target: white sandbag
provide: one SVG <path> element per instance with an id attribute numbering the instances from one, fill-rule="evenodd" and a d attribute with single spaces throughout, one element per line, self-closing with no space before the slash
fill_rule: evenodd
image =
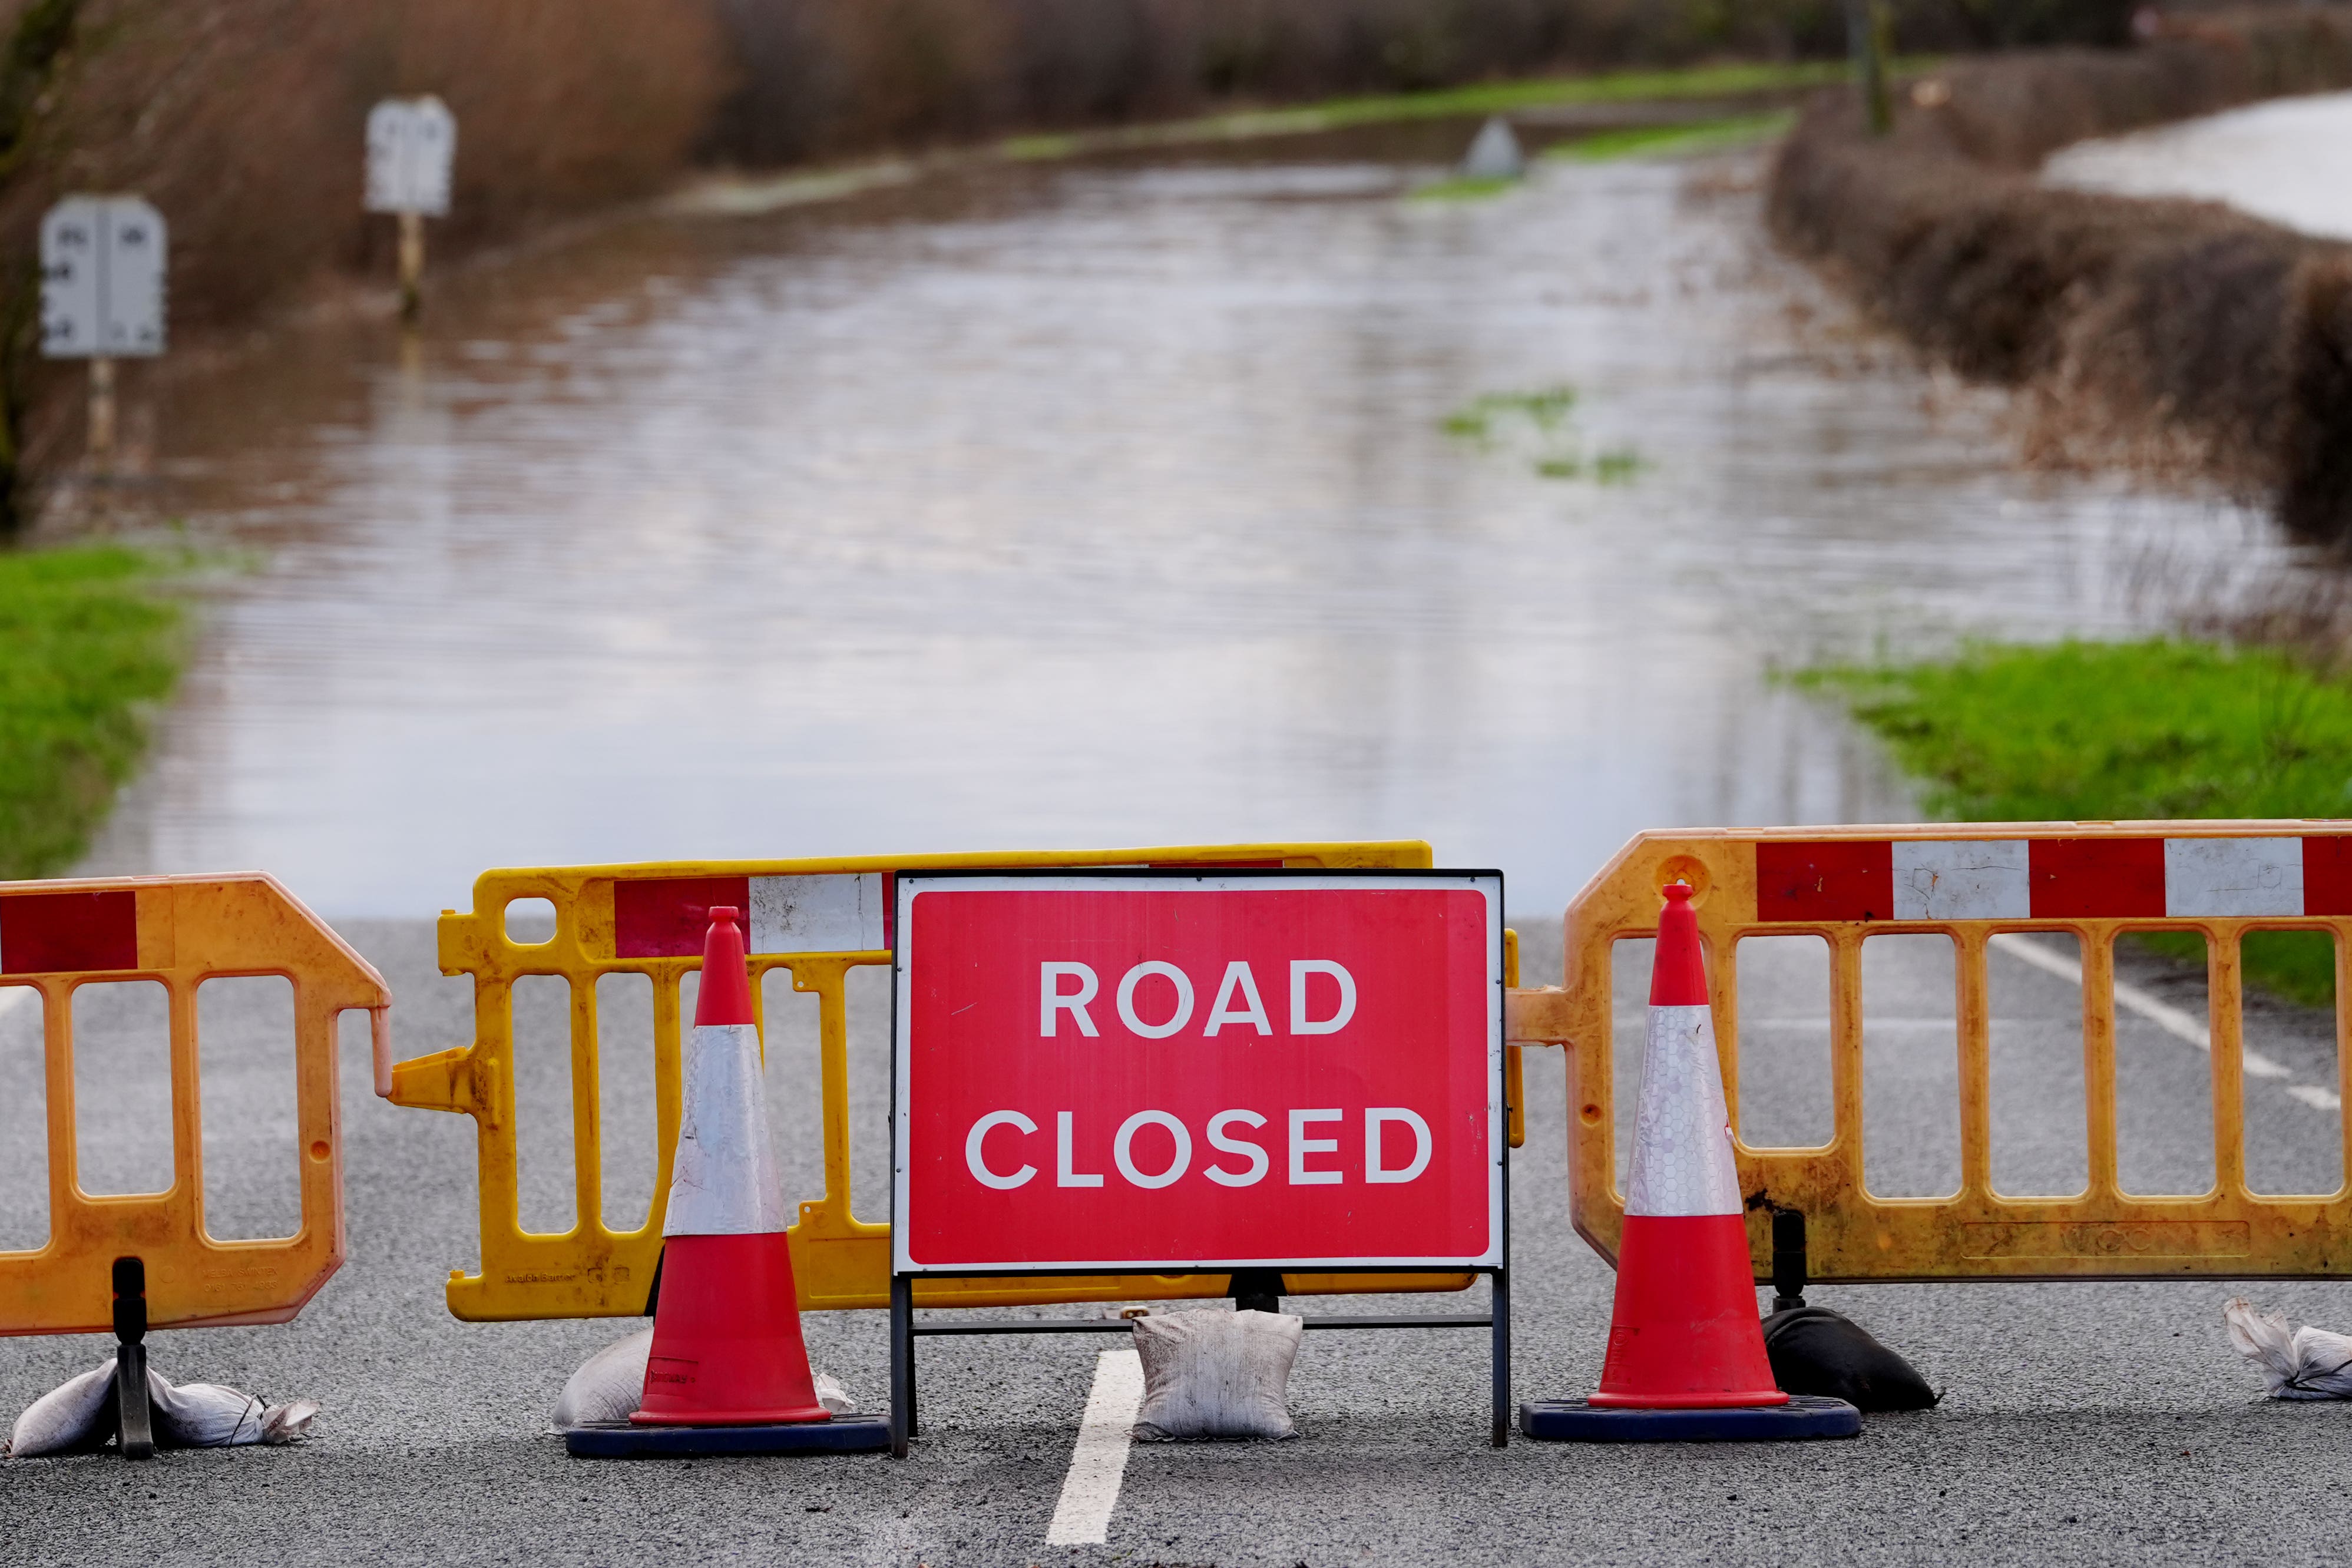
<path id="1" fill-rule="evenodd" d="M 146 1374 L 152 1435 L 158 1447 L 210 1447 L 293 1442 L 306 1436 L 320 1407 L 306 1400 L 273 1406 L 244 1392 L 214 1384 L 171 1384 L 151 1368 Z M 98 1450 L 114 1438 L 119 1425 L 113 1397 L 115 1363 L 111 1359 L 38 1399 L 16 1419 L 6 1451 L 10 1458 L 22 1458 Z"/>
<path id="2" fill-rule="evenodd" d="M 583 1425 L 625 1421 L 640 1407 L 653 1331 L 649 1328 L 613 1342 L 595 1352 L 568 1380 L 551 1413 L 551 1421 L 556 1431 L 569 1430 Z"/>
<path id="3" fill-rule="evenodd" d="M 640 1408 L 653 1332 L 650 1328 L 608 1344 L 591 1356 L 568 1381 L 550 1415 L 553 1429 L 563 1432 L 583 1425 L 625 1421 Z M 815 1373 L 814 1387 L 819 1405 L 836 1415 L 855 1412 L 856 1406 L 843 1388 L 827 1374 Z"/>
<path id="4" fill-rule="evenodd" d="M 2308 1326 L 2294 1328 L 2282 1314 L 2260 1312 L 2243 1297 L 2228 1300 L 2222 1310 L 2231 1343 L 2261 1370 L 2273 1398 L 2312 1400 L 2352 1397 L 2352 1337 Z"/>
<path id="5" fill-rule="evenodd" d="M 12 1429 L 7 1454 L 17 1458 L 94 1450 L 112 1436 L 112 1383 L 115 1363 L 110 1359 L 98 1368 L 71 1379 L 36 1401 L 19 1415 Z"/>
<path id="6" fill-rule="evenodd" d="M 856 1403 L 841 1384 L 825 1373 L 816 1372 L 814 1375 L 814 1387 L 817 1402 L 829 1412 L 835 1415 L 855 1414 L 857 1409 Z"/>
<path id="7" fill-rule="evenodd" d="M 1291 1438 L 1298 1435 L 1286 1405 L 1286 1386 L 1304 1330 L 1301 1319 L 1279 1313 L 1194 1310 L 1138 1318 L 1133 1322 L 1134 1340 L 1144 1374 L 1145 1391 L 1133 1430 L 1143 1440 Z"/>

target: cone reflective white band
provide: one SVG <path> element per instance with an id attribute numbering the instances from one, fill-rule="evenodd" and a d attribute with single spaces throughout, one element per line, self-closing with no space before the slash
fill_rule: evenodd
<path id="1" fill-rule="evenodd" d="M 682 1068 L 684 1103 L 663 1233 L 666 1237 L 767 1234 L 787 1229 L 780 1173 L 769 1135 L 756 1025 L 695 1025 L 685 1047 Z"/>
<path id="2" fill-rule="evenodd" d="M 1625 1213 L 1630 1216 L 1738 1215 L 1743 1212 L 1718 1058 L 1708 1005 L 1654 1005 L 1650 1007 Z"/>

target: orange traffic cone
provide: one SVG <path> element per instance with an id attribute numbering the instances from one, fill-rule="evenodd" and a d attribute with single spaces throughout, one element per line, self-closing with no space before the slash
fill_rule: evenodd
<path id="1" fill-rule="evenodd" d="M 1845 1402 L 1789 1395 L 1776 1386 L 1760 1331 L 1733 1142 L 1714 1037 L 1706 971 L 1688 886 L 1668 885 L 1655 949 L 1649 1016 L 1612 1320 L 1600 1388 L 1588 1401 L 1538 1401 L 1522 1407 L 1522 1427 L 1530 1436 L 1614 1440 L 1851 1436 L 1859 1432 L 1860 1413 Z"/>
<path id="2" fill-rule="evenodd" d="M 817 1401 L 799 1316 L 782 1188 L 770 1136 L 738 910 L 711 909 L 695 1023 L 682 1059 L 683 1109 L 664 1227 L 665 1244 L 642 1405 L 626 1429 L 580 1428 L 568 1435 L 572 1453 L 598 1456 L 870 1449 L 887 1447 L 887 1426 L 878 1417 L 835 1418 Z"/>

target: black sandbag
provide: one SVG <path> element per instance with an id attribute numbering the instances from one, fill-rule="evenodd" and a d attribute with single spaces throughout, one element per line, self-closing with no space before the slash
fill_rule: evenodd
<path id="1" fill-rule="evenodd" d="M 1907 1362 L 1843 1315 L 1821 1307 L 1801 1306 L 1774 1312 L 1762 1321 L 1764 1342 L 1776 1383 L 1785 1393 L 1841 1398 L 1866 1413 L 1922 1409 L 1933 1407 L 1940 1399 Z"/>

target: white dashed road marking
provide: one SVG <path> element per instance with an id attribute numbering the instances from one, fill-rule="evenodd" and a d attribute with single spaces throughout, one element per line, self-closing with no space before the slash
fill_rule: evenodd
<path id="1" fill-rule="evenodd" d="M 2117 979 L 2112 985 L 2116 1005 L 2137 1015 L 2172 1035 L 2210 1054 L 2210 1036 L 2204 1020 L 2163 1002 L 2137 987 Z M 2078 986 L 2082 981 L 2082 966 L 2016 933 L 2000 933 L 1989 938 L 1988 945 Z M 2242 1046 L 2242 1071 L 2252 1077 L 2273 1079 L 2291 1077 L 2291 1069 L 2257 1051 Z M 2338 1099 L 2333 1091 L 2308 1086 L 2292 1086 L 2287 1091 L 2300 1101 L 2322 1109 L 2335 1109 Z"/>
<path id="2" fill-rule="evenodd" d="M 1133 1348 L 1101 1352 L 1068 1471 L 1045 1539 L 1048 1545 L 1103 1544 L 1118 1500 L 1130 1447 L 1132 1428 L 1145 1388 L 1139 1354 Z"/>

